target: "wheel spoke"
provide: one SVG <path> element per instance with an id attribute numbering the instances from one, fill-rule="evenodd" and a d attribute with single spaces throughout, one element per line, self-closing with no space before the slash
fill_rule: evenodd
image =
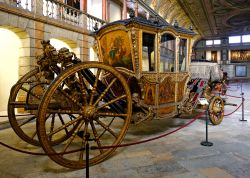
<path id="1" fill-rule="evenodd" d="M 115 118 L 116 117 L 113 117 L 107 127 L 108 129 L 110 127 L 113 122 Z M 105 128 L 104 130 L 99 136 L 100 139 L 102 136 L 103 134 L 104 136 L 104 134 L 107 130 Z"/>
<path id="2" fill-rule="evenodd" d="M 96 93 L 96 90 L 99 79 L 99 77 L 101 73 L 101 69 L 98 68 L 97 70 L 97 74 L 96 75 L 94 84 L 92 90 L 89 104 L 92 105 L 94 97 Z"/>
<path id="3" fill-rule="evenodd" d="M 126 98 L 126 95 L 121 95 L 123 96 L 120 96 L 102 105 L 98 107 L 97 106 L 97 110 L 98 110 L 107 106 L 111 104 L 116 102 L 117 101 L 122 100 L 120 99 Z"/>
<path id="4" fill-rule="evenodd" d="M 100 140 L 98 136 L 98 133 L 97 132 L 94 124 L 92 120 L 90 123 L 94 136 L 96 142 L 99 148 L 100 147 L 102 146 Z M 100 148 L 99 150 L 101 154 L 104 152 L 103 149 Z"/>
<path id="5" fill-rule="evenodd" d="M 58 113 L 59 118 L 63 126 L 64 124 L 65 126 L 65 123 L 61 115 L 61 114 Z M 66 134 L 68 134 L 69 133 L 67 127 L 64 129 Z"/>
<path id="6" fill-rule="evenodd" d="M 64 125 L 63 125 L 56 129 L 52 132 L 47 135 L 50 136 L 59 132 L 60 131 L 73 124 L 81 119 L 81 117 L 78 118 L 69 122 Z"/>
<path id="7" fill-rule="evenodd" d="M 116 77 L 115 79 L 113 79 L 107 87 L 96 101 L 94 104 L 95 107 L 99 102 L 101 100 L 102 100 L 105 95 L 111 87 L 115 82 L 117 79 Z"/>
<path id="8" fill-rule="evenodd" d="M 40 100 L 42 99 L 40 97 L 29 90 L 25 88 L 22 86 L 20 89 L 28 93 L 34 97 Z"/>
<path id="9" fill-rule="evenodd" d="M 85 122 L 84 131 L 83 138 L 82 139 L 81 148 L 84 148 L 86 145 L 86 134 L 88 131 L 88 122 Z M 83 149 L 84 150 L 80 151 L 79 157 L 79 161 L 82 162 L 83 162 L 83 154 L 85 150 Z"/>
<path id="10" fill-rule="evenodd" d="M 70 119 L 72 122 L 72 118 L 75 119 L 77 118 L 74 116 L 75 115 L 69 114 Z"/>
<path id="11" fill-rule="evenodd" d="M 55 115 L 54 113 L 51 120 L 50 129 L 50 133 L 53 132 L 54 128 L 55 120 Z M 48 138 L 51 140 L 52 140 L 52 135 Z"/>
<path id="12" fill-rule="evenodd" d="M 111 124 L 107 125 L 105 125 L 102 121 L 98 120 L 95 121 L 99 124 L 106 130 L 116 138 L 117 138 L 117 136 L 114 131 L 113 131 L 109 128 Z M 111 123 L 114 121 L 112 120 L 113 121 L 109 123 Z"/>
<path id="13" fill-rule="evenodd" d="M 83 105 L 86 106 L 87 104 L 87 88 L 84 81 L 84 80 L 82 75 L 79 71 L 78 74 L 80 82 L 78 83 L 80 83 L 81 93 L 82 93 Z"/>
<path id="14" fill-rule="evenodd" d="M 36 116 L 32 116 L 32 117 L 26 120 L 17 126 L 19 126 L 20 127 L 26 124 L 35 119 L 36 119 Z"/>
<path id="15" fill-rule="evenodd" d="M 37 133 L 37 132 L 36 128 L 34 132 L 31 136 L 31 138 L 34 139 L 34 138 Z"/>
<path id="16" fill-rule="evenodd" d="M 70 99 L 71 103 L 72 102 L 81 108 L 82 106 L 79 102 L 78 103 L 76 99 L 75 99 L 67 93 L 61 88 L 59 88 L 59 91 L 65 96 L 69 99 Z"/>
<path id="17" fill-rule="evenodd" d="M 81 121 L 81 122 L 72 135 L 69 140 L 68 140 L 66 145 L 64 146 L 63 151 L 64 152 L 65 152 L 72 142 L 76 136 L 80 129 L 84 123 L 84 121 Z"/>

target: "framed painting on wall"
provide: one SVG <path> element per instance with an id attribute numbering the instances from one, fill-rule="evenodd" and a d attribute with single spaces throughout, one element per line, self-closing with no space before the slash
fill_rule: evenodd
<path id="1" fill-rule="evenodd" d="M 245 65 L 236 65 L 235 68 L 235 76 L 238 77 L 246 77 L 247 75 L 247 66 Z"/>

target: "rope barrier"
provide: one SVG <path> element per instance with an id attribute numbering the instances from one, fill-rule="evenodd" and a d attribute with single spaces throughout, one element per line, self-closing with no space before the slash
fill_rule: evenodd
<path id="1" fill-rule="evenodd" d="M 98 147 L 92 146 L 91 149 L 104 149 L 115 148 L 128 146 L 145 143 L 151 141 L 158 139 L 159 139 L 166 136 L 176 132 L 181 129 L 186 127 L 192 123 L 204 114 L 206 112 L 203 112 L 199 114 L 189 122 L 178 128 L 168 133 L 164 134 L 163 134 L 159 136 L 144 140 L 137 142 L 130 143 L 126 144 L 114 145 L 110 146 L 106 146 Z M 0 145 L 1 145 L 15 151 L 22 153 L 33 155 L 38 155 L 42 156 L 49 155 L 61 155 L 68 154 L 85 150 L 85 148 L 77 149 L 66 152 L 60 153 L 42 153 L 26 151 L 15 148 L 4 143 L 0 141 Z"/>
<path id="2" fill-rule="evenodd" d="M 227 90 L 233 92 L 234 92 L 238 91 L 240 87 L 237 87 L 237 88 L 233 90 L 234 89 L 228 89 L 232 87 L 227 87 Z"/>
<path id="3" fill-rule="evenodd" d="M 189 122 L 178 128 L 168 133 L 148 139 L 136 142 L 131 143 L 123 144 L 112 146 L 104 146 L 98 147 L 92 146 L 91 148 L 92 150 L 99 149 L 105 149 L 114 148 L 123 147 L 135 145 L 145 143 L 150 141 L 154 141 L 154 140 L 162 138 L 173 133 L 177 132 L 177 131 L 182 129 L 186 127 L 195 121 L 200 117 L 203 115 L 204 115 L 205 111 L 199 114 Z"/>
<path id="4" fill-rule="evenodd" d="M 49 154 L 51 153 L 46 153 L 32 152 L 18 149 L 8 145 L 0 141 L 0 145 L 1 145 L 15 151 L 26 154 L 33 155 L 45 156 L 52 155 L 61 155 L 68 154 L 76 152 L 85 150 L 85 148 L 77 149 L 66 152 L 60 153 L 55 153 Z"/>
<path id="5" fill-rule="evenodd" d="M 232 112 L 227 114 L 224 114 L 224 116 L 228 116 L 232 114 L 238 110 L 242 105 L 243 102 L 241 102 L 239 106 Z"/>
<path id="6" fill-rule="evenodd" d="M 235 98 L 243 98 L 241 97 L 235 96 L 226 94 L 224 95 L 227 96 Z"/>

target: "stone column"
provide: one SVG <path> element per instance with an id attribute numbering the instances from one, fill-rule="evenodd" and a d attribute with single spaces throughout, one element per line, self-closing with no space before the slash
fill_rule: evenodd
<path id="1" fill-rule="evenodd" d="M 135 16 L 138 17 L 138 9 L 139 7 L 138 0 L 136 0 L 135 5 Z"/>
<path id="2" fill-rule="evenodd" d="M 107 19 L 107 0 L 102 0 L 102 19 L 106 21 Z"/>
<path id="3" fill-rule="evenodd" d="M 87 0 L 83 0 L 81 1 L 82 3 L 81 7 L 83 7 L 81 9 L 83 10 L 81 11 L 87 12 Z"/>
<path id="4" fill-rule="evenodd" d="M 224 64 L 229 63 L 228 52 L 228 48 L 227 50 L 228 44 L 228 38 L 223 38 L 221 41 L 221 47 L 222 45 L 221 54 L 221 60 L 222 64 Z"/>
<path id="5" fill-rule="evenodd" d="M 43 0 L 34 0 L 34 10 L 31 11 L 34 11 L 36 15 L 41 15 L 42 17 L 43 13 Z"/>
<path id="6" fill-rule="evenodd" d="M 123 14 L 122 19 L 127 19 L 127 1 L 125 0 L 123 0 Z"/>

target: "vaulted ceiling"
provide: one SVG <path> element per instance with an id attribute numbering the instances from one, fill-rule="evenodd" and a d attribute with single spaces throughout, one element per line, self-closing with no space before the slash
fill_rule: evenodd
<path id="1" fill-rule="evenodd" d="M 176 20 L 178 21 L 179 25 L 188 28 L 192 25 L 195 31 L 199 33 L 199 37 L 206 38 L 206 39 L 220 37 L 226 37 L 230 35 L 235 35 L 250 34 L 250 0 L 144 0 L 144 2 L 154 9 L 157 13 L 161 15 L 167 22 L 172 23 Z"/>

